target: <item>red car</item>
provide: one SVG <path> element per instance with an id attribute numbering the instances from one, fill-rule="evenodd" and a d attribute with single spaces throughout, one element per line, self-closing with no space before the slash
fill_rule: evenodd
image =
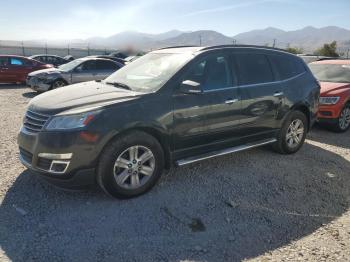
<path id="1" fill-rule="evenodd" d="M 20 56 L 6 55 L 0 55 L 0 83 L 22 83 L 26 81 L 27 75 L 31 72 L 42 69 L 51 68 L 52 66 L 32 59 Z"/>
<path id="2" fill-rule="evenodd" d="M 321 85 L 320 105 L 318 115 L 318 119 L 321 124 L 325 124 L 331 126 L 335 131 L 344 132 L 349 129 L 350 125 L 350 60 L 323 60 L 325 61 L 320 61 L 309 64 L 311 70 L 316 78 L 320 81 Z"/>

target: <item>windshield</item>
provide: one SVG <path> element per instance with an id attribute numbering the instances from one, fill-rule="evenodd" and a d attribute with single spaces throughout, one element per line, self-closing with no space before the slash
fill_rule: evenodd
<path id="1" fill-rule="evenodd" d="M 327 82 L 346 83 L 350 83 L 350 65 L 334 64 L 309 64 L 309 66 L 312 72 L 317 79 L 322 82 Z"/>
<path id="2" fill-rule="evenodd" d="M 106 83 L 119 83 L 129 87 L 132 90 L 140 92 L 152 92 L 156 91 L 160 88 L 181 68 L 194 56 L 189 53 L 174 54 L 164 53 L 150 53 L 136 60 L 120 69 L 105 80 Z"/>
<path id="3" fill-rule="evenodd" d="M 81 63 L 84 61 L 81 59 L 76 59 L 78 60 L 74 60 L 68 63 L 62 65 L 57 68 L 60 70 L 66 72 L 70 71 L 80 64 Z"/>

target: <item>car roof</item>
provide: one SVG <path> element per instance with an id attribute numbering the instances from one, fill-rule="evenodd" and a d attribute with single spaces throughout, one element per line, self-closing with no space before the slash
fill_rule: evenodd
<path id="1" fill-rule="evenodd" d="M 31 59 L 29 58 L 24 56 L 14 55 L 0 55 L 0 57 L 7 57 L 18 58 L 27 59 Z"/>
<path id="2" fill-rule="evenodd" d="M 47 56 L 58 57 L 63 58 L 61 56 L 48 54 L 36 54 L 38 55 L 33 55 L 29 57 L 34 57 Z"/>
<path id="3" fill-rule="evenodd" d="M 252 45 L 219 45 L 215 46 L 181 46 L 167 47 L 156 50 L 151 53 L 192 53 L 194 54 L 212 50 L 229 49 L 240 49 L 244 48 L 245 49 L 262 50 L 271 51 L 275 51 L 289 55 L 294 55 L 285 51 L 287 50 L 285 50 L 271 47 Z"/>
<path id="4" fill-rule="evenodd" d="M 344 59 L 335 59 L 331 60 L 328 60 L 316 61 L 309 64 L 340 64 L 345 65 L 343 64 L 350 65 L 350 60 Z"/>

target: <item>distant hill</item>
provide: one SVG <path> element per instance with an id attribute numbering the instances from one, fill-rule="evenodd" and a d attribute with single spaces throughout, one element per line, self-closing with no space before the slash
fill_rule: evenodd
<path id="1" fill-rule="evenodd" d="M 58 47 L 56 46 L 67 47 L 68 42 L 73 47 L 77 47 L 86 48 L 88 44 L 92 48 L 111 48 L 116 49 L 131 46 L 137 49 L 149 50 L 161 47 L 180 45 L 201 45 L 205 46 L 209 45 L 232 44 L 234 40 L 238 44 L 267 45 L 272 46 L 275 41 L 275 47 L 285 48 L 289 46 L 302 48 L 304 52 L 311 53 L 325 43 L 328 43 L 334 40 L 338 42 L 339 51 L 345 52 L 350 46 L 350 30 L 334 26 L 319 28 L 309 26 L 298 30 L 286 31 L 272 27 L 247 32 L 238 34 L 232 37 L 227 36 L 215 31 L 209 30 L 203 30 L 191 32 L 185 32 L 177 30 L 173 30 L 159 34 L 153 34 L 131 31 L 126 31 L 107 37 L 95 37 L 84 39 L 48 41 L 48 45 Z M 44 46 L 46 42 L 42 40 L 24 41 L 25 46 Z M 21 45 L 21 41 L 7 41 L 1 40 L 0 45 Z"/>

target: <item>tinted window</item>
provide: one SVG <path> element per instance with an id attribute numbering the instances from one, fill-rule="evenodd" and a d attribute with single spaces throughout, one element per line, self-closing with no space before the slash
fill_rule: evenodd
<path id="1" fill-rule="evenodd" d="M 115 63 L 111 61 L 96 61 L 96 66 L 97 70 L 112 70 L 112 71 L 117 69 L 117 67 Z"/>
<path id="2" fill-rule="evenodd" d="M 7 66 L 8 64 L 8 58 L 6 57 L 0 57 L 0 66 Z"/>
<path id="3" fill-rule="evenodd" d="M 79 71 L 89 71 L 94 70 L 96 69 L 96 65 L 94 60 L 90 60 L 92 61 L 87 61 L 78 66 L 77 69 Z"/>
<path id="4" fill-rule="evenodd" d="M 232 86 L 229 64 L 228 63 L 227 58 L 221 55 L 212 55 L 201 61 L 195 64 L 192 68 L 186 80 L 191 80 L 197 82 L 201 84 L 203 90 L 213 90 Z"/>
<path id="5" fill-rule="evenodd" d="M 259 54 L 236 54 L 235 57 L 238 65 L 238 69 L 239 81 L 241 85 L 256 84 L 270 82 L 274 81 L 274 79 L 271 68 L 270 64 L 265 55 Z"/>
<path id="6" fill-rule="evenodd" d="M 300 60 L 290 56 L 276 55 L 269 55 L 269 57 L 278 75 L 281 80 L 287 79 L 295 76 L 305 71 L 305 69 L 301 61 Z"/>
<path id="7" fill-rule="evenodd" d="M 21 59 L 15 58 L 10 58 L 10 64 L 13 65 L 24 65 L 24 63 Z"/>

